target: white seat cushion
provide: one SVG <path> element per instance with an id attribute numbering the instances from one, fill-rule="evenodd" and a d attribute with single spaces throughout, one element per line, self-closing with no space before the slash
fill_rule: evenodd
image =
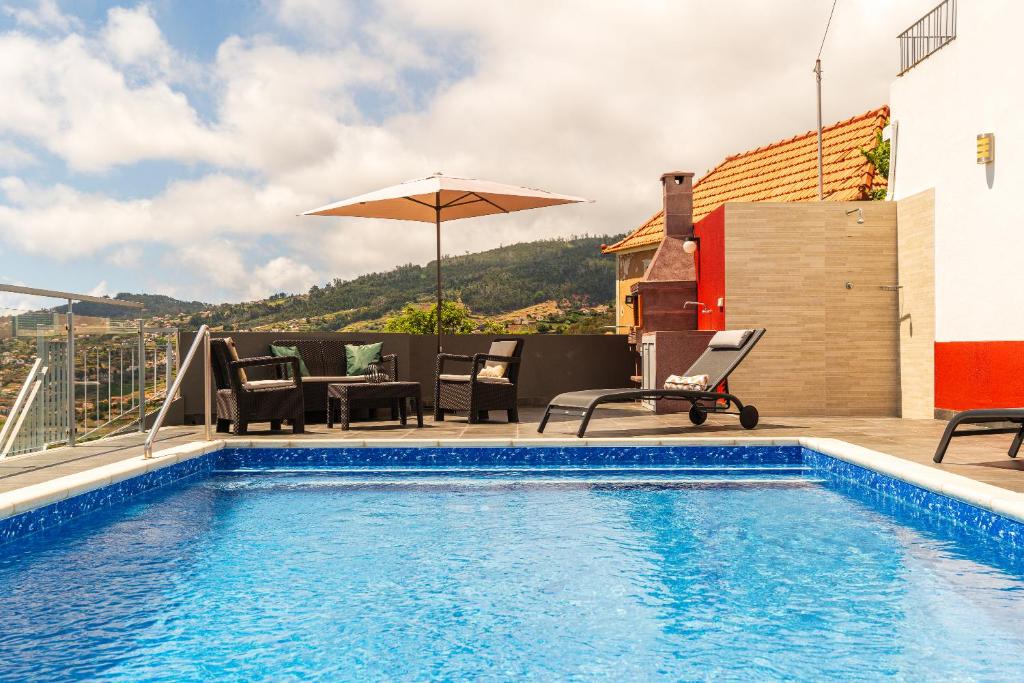
<path id="1" fill-rule="evenodd" d="M 709 343 L 709 348 L 718 349 L 740 349 L 746 342 L 754 331 L 747 329 L 743 330 L 719 331 L 712 337 Z"/>
<path id="2" fill-rule="evenodd" d="M 303 377 L 303 382 L 326 383 L 355 383 L 366 382 L 366 377 L 362 375 L 347 376 L 313 376 Z"/>
<path id="3" fill-rule="evenodd" d="M 270 379 L 266 380 L 258 380 L 248 381 L 243 384 L 243 388 L 247 390 L 263 390 L 287 388 L 292 388 L 296 386 L 292 380 L 280 379 Z"/>
<path id="4" fill-rule="evenodd" d="M 511 357 L 515 350 L 518 342 L 511 340 L 505 341 L 493 341 L 487 355 Z M 489 368 L 494 367 L 498 367 L 501 371 L 499 377 L 504 376 L 507 371 L 507 363 L 489 360 L 485 362 L 485 367 Z"/>
<path id="5" fill-rule="evenodd" d="M 452 374 L 441 374 L 439 380 L 451 382 L 469 382 L 471 378 L 469 374 L 464 375 Z M 477 375 L 477 381 L 480 382 L 497 383 L 508 384 L 509 382 L 508 378 L 504 377 L 487 377 Z"/>

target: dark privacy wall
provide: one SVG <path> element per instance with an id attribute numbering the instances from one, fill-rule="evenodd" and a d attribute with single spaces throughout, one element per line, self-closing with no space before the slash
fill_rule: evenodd
<path id="1" fill-rule="evenodd" d="M 557 394 L 580 389 L 630 386 L 630 377 L 634 372 L 634 357 L 624 335 L 526 335 L 520 374 L 519 400 L 522 405 L 544 405 Z M 305 332 L 235 332 L 231 333 L 214 333 L 214 337 L 231 336 L 235 341 L 241 357 L 268 355 L 268 345 L 272 340 L 332 338 L 354 343 L 384 342 L 383 352 L 397 354 L 399 358 L 399 379 L 422 382 L 425 402 L 431 403 L 436 360 L 436 337 L 404 334 Z M 183 379 L 182 392 L 186 421 L 200 421 L 203 408 L 201 354 Z M 455 335 L 444 337 L 444 352 L 460 354 L 486 353 L 494 335 Z M 183 352 L 192 344 L 194 333 L 181 333 L 180 344 Z M 445 372 L 459 372 L 460 365 L 468 370 L 468 364 L 448 364 Z"/>

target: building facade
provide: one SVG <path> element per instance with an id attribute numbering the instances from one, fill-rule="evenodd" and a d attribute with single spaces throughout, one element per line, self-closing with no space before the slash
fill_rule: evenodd
<path id="1" fill-rule="evenodd" d="M 901 73 L 891 86 L 891 160 L 889 197 L 898 201 L 899 275 L 901 289 L 901 377 L 904 417 L 929 417 L 972 408 L 1024 405 L 1024 274 L 1021 263 L 1024 246 L 1024 205 L 1019 196 L 1024 183 L 1024 66 L 1015 30 L 1024 20 L 1024 4 L 1007 0 L 958 3 L 948 0 L 901 36 Z"/>

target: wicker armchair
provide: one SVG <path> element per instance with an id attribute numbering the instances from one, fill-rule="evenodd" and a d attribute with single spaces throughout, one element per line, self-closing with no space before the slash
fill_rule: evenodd
<path id="1" fill-rule="evenodd" d="M 269 421 L 273 430 L 280 430 L 283 420 L 290 420 L 293 432 L 298 434 L 304 432 L 304 407 L 301 375 L 297 358 L 268 356 L 240 359 L 231 338 L 211 339 L 211 357 L 213 374 L 216 386 L 217 432 L 231 432 L 236 435 L 246 435 L 249 423 Z M 271 379 L 249 380 L 245 369 L 266 366 L 291 366 L 291 379 Z"/>
<path id="2" fill-rule="evenodd" d="M 467 411 L 470 424 L 488 419 L 488 410 L 506 410 L 508 422 L 518 422 L 517 397 L 519 371 L 524 339 L 507 337 L 494 339 L 488 353 L 478 353 L 471 356 L 441 353 L 437 357 L 434 399 L 434 421 L 443 421 L 446 412 Z M 445 365 L 450 362 L 471 363 L 470 373 L 466 375 L 445 373 Z M 486 376 L 481 370 L 499 365 L 504 371 L 501 376 Z"/>

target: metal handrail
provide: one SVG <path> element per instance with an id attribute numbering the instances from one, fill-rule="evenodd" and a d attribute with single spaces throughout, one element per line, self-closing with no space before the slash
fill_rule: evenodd
<path id="1" fill-rule="evenodd" d="M 198 330 L 195 338 L 180 366 L 172 387 L 168 389 L 166 397 L 144 443 L 144 459 L 152 458 L 153 443 L 169 409 L 171 403 L 178 394 L 181 383 L 200 345 L 204 348 L 204 440 L 208 441 L 212 440 L 211 421 L 211 369 L 210 346 L 210 331 L 208 325 L 203 324 Z"/>

